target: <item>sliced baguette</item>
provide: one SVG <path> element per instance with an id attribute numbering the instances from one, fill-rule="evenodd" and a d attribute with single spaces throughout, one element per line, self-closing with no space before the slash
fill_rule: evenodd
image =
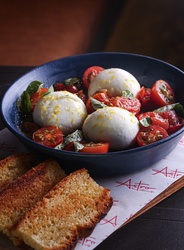
<path id="1" fill-rule="evenodd" d="M 89 175 L 86 169 L 81 169 L 72 173 L 60 182 L 38 202 L 25 213 L 16 226 L 14 231 L 15 235 L 19 237 L 30 247 L 37 250 L 59 250 L 74 249 L 79 238 L 89 236 L 100 219 L 105 216 L 111 207 L 112 203 L 112 199 L 110 196 L 110 191 L 107 189 L 98 185 Z"/>
<path id="2" fill-rule="evenodd" d="M 8 236 L 13 240 L 15 244 L 19 244 L 19 240 L 14 237 L 11 232 L 12 228 L 27 210 L 45 195 L 55 185 L 63 178 L 65 177 L 65 174 L 58 163 L 54 160 L 48 159 L 30 170 L 20 177 L 15 180 L 4 189 L 0 193 L 0 231 L 1 231 Z"/>
<path id="3" fill-rule="evenodd" d="M 24 153 L 20 153 L 22 154 L 15 154 L 7 157 L 1 160 L 0 161 L 0 190 L 1 190 L 7 186 L 10 183 L 28 171 L 28 170 L 37 165 L 38 161 L 36 156 L 32 154 Z"/>

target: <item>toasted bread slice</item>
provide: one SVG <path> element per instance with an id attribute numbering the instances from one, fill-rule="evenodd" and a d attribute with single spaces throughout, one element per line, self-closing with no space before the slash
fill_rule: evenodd
<path id="1" fill-rule="evenodd" d="M 8 236 L 15 242 L 18 240 L 12 236 L 11 232 L 12 228 L 26 211 L 34 204 L 39 200 L 55 185 L 63 178 L 65 177 L 65 174 L 58 163 L 54 160 L 48 159 L 30 170 L 20 177 L 18 178 L 0 192 L 0 230 Z"/>
<path id="2" fill-rule="evenodd" d="M 0 190 L 4 188 L 10 183 L 25 173 L 30 169 L 38 164 L 38 161 L 36 155 L 25 153 L 21 153 L 23 154 L 15 154 L 7 157 L 1 160 L 0 161 Z"/>
<path id="3" fill-rule="evenodd" d="M 110 191 L 107 189 L 98 185 L 89 175 L 86 169 L 81 169 L 72 173 L 60 182 L 38 202 L 25 213 L 16 226 L 14 233 L 24 241 L 28 245 L 34 249 L 39 250 L 54 250 L 58 249 L 63 250 L 70 249 L 74 249 L 75 246 L 79 237 L 85 237 L 89 236 L 100 219 L 107 214 L 112 204 L 112 199 L 110 196 Z"/>

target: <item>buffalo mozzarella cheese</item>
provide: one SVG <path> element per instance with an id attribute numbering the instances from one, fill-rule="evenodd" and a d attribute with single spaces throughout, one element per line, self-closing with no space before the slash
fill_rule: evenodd
<path id="1" fill-rule="evenodd" d="M 64 135 L 74 132 L 74 131 L 82 126 L 83 122 L 87 115 L 87 111 L 84 103 L 78 96 L 67 91 L 59 91 L 55 92 L 52 92 L 47 95 L 43 96 L 38 102 L 35 107 L 33 113 L 33 118 L 35 122 L 36 123 L 42 127 L 47 126 L 58 126 L 62 131 Z"/>
<path id="2" fill-rule="evenodd" d="M 140 89 L 140 84 L 132 74 L 122 69 L 118 68 L 109 68 L 111 69 L 106 69 L 98 74 L 91 82 L 89 86 L 88 93 L 89 98 L 91 96 L 96 92 L 101 89 L 107 89 L 108 94 L 110 97 L 115 96 L 120 96 L 122 95 L 122 91 L 127 90 L 128 90 L 135 96 L 137 95 Z"/>
<path id="3" fill-rule="evenodd" d="M 139 130 L 139 123 L 137 118 L 133 114 L 126 110 L 118 107 L 106 107 L 97 110 L 88 116 L 85 120 L 83 126 L 83 132 L 86 139 L 90 141 L 97 142 L 110 142 L 110 150 L 118 150 L 125 149 L 129 147 L 135 143 L 136 137 Z"/>

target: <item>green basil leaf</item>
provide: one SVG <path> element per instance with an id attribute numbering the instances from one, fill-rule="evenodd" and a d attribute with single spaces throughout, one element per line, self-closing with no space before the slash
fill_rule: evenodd
<path id="1" fill-rule="evenodd" d="M 66 86 L 75 85 L 79 83 L 80 83 L 80 79 L 76 77 L 72 77 L 74 78 L 69 78 L 65 80 L 64 79 L 64 83 Z"/>
<path id="2" fill-rule="evenodd" d="M 77 152 L 83 149 L 84 147 L 84 145 L 79 142 L 75 141 L 74 144 L 74 151 Z"/>
<path id="3" fill-rule="evenodd" d="M 150 117 L 146 117 L 142 119 L 138 122 L 143 126 L 146 127 L 149 127 L 152 123 L 152 119 Z"/>
<path id="4" fill-rule="evenodd" d="M 17 102 L 17 107 L 18 111 L 24 114 L 30 113 L 31 109 L 30 95 L 29 94 L 27 91 L 24 91 L 18 99 Z"/>
<path id="5" fill-rule="evenodd" d="M 134 97 L 134 95 L 128 90 L 123 90 L 122 92 L 122 96 L 128 98 L 133 99 Z"/>
<path id="6" fill-rule="evenodd" d="M 174 108 L 174 109 L 178 116 L 184 118 L 184 107 L 179 103 L 177 103 Z"/>
<path id="7" fill-rule="evenodd" d="M 90 99 L 92 106 L 95 110 L 106 107 L 108 105 L 106 105 L 102 102 L 99 101 L 94 98 L 90 97 Z"/>
<path id="8" fill-rule="evenodd" d="M 43 94 L 42 97 L 50 93 L 54 92 L 54 88 L 53 85 L 51 85 L 48 90 L 48 91 Z"/>
<path id="9" fill-rule="evenodd" d="M 41 86 L 42 84 L 43 86 L 42 82 L 35 80 L 36 81 L 32 81 L 28 86 L 26 90 L 29 94 L 30 95 L 38 91 Z"/>
<path id="10" fill-rule="evenodd" d="M 65 147 L 65 143 L 62 143 L 58 145 L 54 148 L 60 150 L 61 150 Z"/>
<path id="11" fill-rule="evenodd" d="M 78 130 L 77 130 L 72 133 L 68 135 L 64 138 L 64 142 L 66 145 L 70 143 L 71 142 L 81 141 L 83 138 L 83 136 L 82 131 Z"/>
<path id="12" fill-rule="evenodd" d="M 170 104 L 159 108 L 153 111 L 158 112 L 162 112 L 170 110 L 174 110 L 172 109 L 176 108 L 174 107 L 180 103 L 173 103 L 175 104 Z"/>
<path id="13" fill-rule="evenodd" d="M 179 116 L 184 118 L 184 108 L 182 104 L 178 103 L 173 103 L 175 104 L 170 104 L 162 107 L 155 110 L 153 111 L 158 112 L 162 112 L 170 110 L 174 110 L 177 114 Z"/>

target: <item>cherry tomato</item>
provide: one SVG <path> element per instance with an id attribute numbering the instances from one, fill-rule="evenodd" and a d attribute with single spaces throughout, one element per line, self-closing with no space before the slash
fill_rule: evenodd
<path id="1" fill-rule="evenodd" d="M 31 105 L 31 111 L 33 111 L 36 104 L 41 98 L 43 95 L 44 94 L 48 91 L 48 88 L 40 88 L 37 92 L 33 93 L 30 97 Z"/>
<path id="2" fill-rule="evenodd" d="M 39 129 L 33 133 L 33 140 L 38 143 L 42 145 L 54 148 L 54 147 L 63 142 L 63 136 L 62 132 L 58 127 L 52 126 L 46 126 L 48 127 L 43 127 Z"/>
<path id="3" fill-rule="evenodd" d="M 79 90 L 76 94 L 84 103 L 86 103 L 88 98 L 87 95 L 88 94 L 85 94 L 83 90 Z"/>
<path id="4" fill-rule="evenodd" d="M 66 87 L 64 83 L 56 83 L 54 86 L 54 91 L 61 91 L 66 90 Z"/>
<path id="5" fill-rule="evenodd" d="M 63 149 L 69 151 L 74 151 L 74 142 L 71 142 L 67 144 Z"/>
<path id="6" fill-rule="evenodd" d="M 84 148 L 78 152 L 80 152 L 94 154 L 98 154 L 107 153 L 109 149 L 109 143 L 98 143 L 88 142 L 90 143 L 86 143 L 82 144 L 84 145 Z"/>
<path id="7" fill-rule="evenodd" d="M 130 98 L 117 96 L 115 97 L 109 97 L 106 90 L 101 90 L 101 92 L 99 92 L 95 93 L 92 97 L 97 100 L 103 103 L 108 106 L 120 107 L 125 109 L 134 114 L 138 114 L 140 111 L 141 105 L 140 101 L 136 98 Z M 89 114 L 95 111 L 95 110 L 92 105 L 90 99 L 88 99 L 86 103 L 86 107 Z"/>
<path id="8" fill-rule="evenodd" d="M 71 93 L 77 93 L 79 91 L 76 85 L 66 85 L 63 83 L 56 83 L 54 86 L 54 90 L 57 91 L 64 91 L 65 90 Z"/>
<path id="9" fill-rule="evenodd" d="M 153 126 L 145 127 L 141 128 L 138 133 L 136 138 L 138 146 L 143 146 L 148 145 L 152 143 L 156 142 L 162 139 L 167 137 L 168 135 L 167 131 L 164 128 L 157 125 L 151 125 Z"/>
<path id="10" fill-rule="evenodd" d="M 166 110 L 168 111 L 159 112 L 159 115 L 165 119 L 167 119 L 169 124 L 169 127 L 167 131 L 168 131 L 168 134 L 171 134 L 175 132 L 181 128 L 184 124 L 184 120 L 180 117 L 178 117 L 178 116 L 174 110 Z"/>
<path id="11" fill-rule="evenodd" d="M 170 84 L 163 80 L 159 80 L 157 81 L 156 81 L 151 90 L 151 100 L 155 105 L 155 106 L 159 107 L 174 103 L 175 101 L 175 95 L 173 90 Z"/>
<path id="12" fill-rule="evenodd" d="M 100 92 L 95 93 L 92 97 L 93 98 L 103 103 L 108 106 L 110 106 L 109 98 L 106 90 L 103 91 L 103 90 Z M 95 111 L 95 110 L 92 105 L 91 102 L 91 101 L 89 98 L 86 103 L 86 107 L 88 114 L 89 114 Z"/>
<path id="13" fill-rule="evenodd" d="M 145 88 L 144 86 L 142 87 L 141 88 L 137 96 L 137 97 L 140 101 L 143 106 L 146 106 L 150 104 L 151 100 L 151 88 Z"/>
<path id="14" fill-rule="evenodd" d="M 21 126 L 21 129 L 23 132 L 24 133 L 29 137 L 32 137 L 33 133 L 40 128 L 36 123 L 27 121 L 28 122 L 23 122 Z"/>
<path id="15" fill-rule="evenodd" d="M 115 96 L 117 97 L 111 97 L 110 100 L 110 106 L 120 107 L 125 109 L 134 114 L 135 115 L 136 115 L 140 112 L 141 104 L 139 100 L 140 99 L 134 98 L 129 98 L 125 97 L 121 96 L 123 97 Z"/>
<path id="16" fill-rule="evenodd" d="M 151 124 L 149 125 L 158 125 L 162 127 L 166 130 L 169 128 L 169 123 L 167 118 L 163 118 L 159 113 L 155 112 L 144 112 L 146 113 L 139 114 L 137 117 L 139 121 L 145 118 L 150 118 L 151 120 Z"/>
<path id="17" fill-rule="evenodd" d="M 95 110 L 92 105 L 91 102 L 91 100 L 89 99 L 87 99 L 86 104 L 87 113 L 90 114 L 94 112 Z"/>
<path id="18" fill-rule="evenodd" d="M 92 66 L 88 68 L 87 68 L 83 74 L 82 79 L 82 81 L 85 87 L 88 89 L 90 83 L 94 78 L 94 76 L 95 78 L 97 74 L 104 70 L 105 69 L 99 66 Z"/>
<path id="19" fill-rule="evenodd" d="M 66 85 L 66 90 L 71 93 L 77 93 L 78 91 L 78 90 L 77 86 L 73 85 L 68 85 L 67 87 Z"/>

